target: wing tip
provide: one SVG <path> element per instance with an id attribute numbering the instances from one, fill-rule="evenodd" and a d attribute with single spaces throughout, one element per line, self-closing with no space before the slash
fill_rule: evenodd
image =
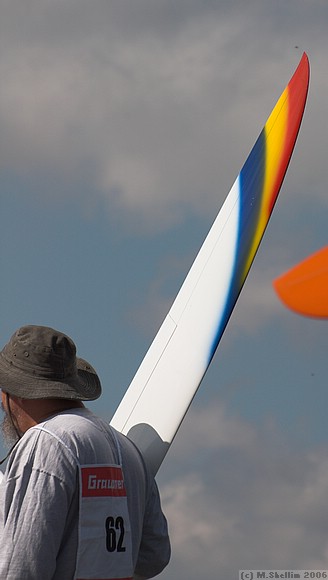
<path id="1" fill-rule="evenodd" d="M 326 246 L 309 256 L 275 279 L 272 283 L 274 289 L 281 302 L 291 310 L 301 315 L 314 318 L 324 319 L 328 319 L 328 246 Z"/>

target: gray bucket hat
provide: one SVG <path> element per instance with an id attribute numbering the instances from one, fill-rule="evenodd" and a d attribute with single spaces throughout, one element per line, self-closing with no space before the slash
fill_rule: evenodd
<path id="1" fill-rule="evenodd" d="M 93 367 L 83 359 L 76 357 L 76 347 L 73 341 L 66 335 L 49 327 L 30 325 L 22 327 L 16 331 L 0 353 L 0 388 L 8 394 L 27 399 L 43 399 L 56 398 L 86 401 L 97 399 L 101 393 L 101 383 Z"/>

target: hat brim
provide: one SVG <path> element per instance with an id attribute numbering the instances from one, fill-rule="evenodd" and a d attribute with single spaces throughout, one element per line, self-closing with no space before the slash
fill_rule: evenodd
<path id="1" fill-rule="evenodd" d="M 88 362 L 80 358 L 76 358 L 77 374 L 71 378 L 66 378 L 62 380 L 55 380 L 28 375 L 20 370 L 12 366 L 0 352 L 0 389 L 11 395 L 26 399 L 64 399 L 86 401 L 91 401 L 97 399 L 101 394 L 101 385 L 100 380 L 96 372 Z"/>

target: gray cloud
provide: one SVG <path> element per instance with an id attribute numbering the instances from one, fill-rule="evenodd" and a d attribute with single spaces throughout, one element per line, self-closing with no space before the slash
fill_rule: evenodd
<path id="1" fill-rule="evenodd" d="M 291 177 L 290 186 L 306 194 L 310 186 L 315 196 L 323 196 L 320 181 L 323 172 L 326 138 L 319 115 L 328 89 L 320 45 L 327 41 L 318 2 L 316 11 L 306 4 L 291 2 L 288 9 L 280 3 L 280 10 L 273 10 L 271 3 L 252 2 L 247 6 L 195 1 L 176 4 L 164 0 L 155 4 L 148 1 L 97 3 L 97 8 L 85 2 L 43 3 L 35 0 L 27 7 L 21 2 L 7 2 L 2 12 L 0 73 L 2 80 L 0 94 L 1 162 L 3 170 L 19 172 L 33 185 L 43 176 L 42 183 L 46 182 L 47 174 L 60 176 L 60 181 L 69 183 L 72 195 L 79 195 L 81 181 L 75 182 L 76 174 L 101 199 L 111 207 L 141 217 L 152 215 L 164 227 L 180 220 L 187 206 L 193 212 L 205 214 L 219 207 L 246 157 L 275 101 L 288 81 L 301 54 L 294 47 L 294 43 L 307 44 L 310 38 L 316 75 L 313 80 L 314 99 L 308 110 L 309 121 L 302 135 L 303 145 L 295 162 L 297 170 Z M 309 159 L 309 147 L 304 143 L 315 138 L 318 145 L 317 154 Z M 48 196 L 60 196 L 60 186 L 48 189 Z M 309 26 L 316 29 L 316 36 L 308 34 Z"/>

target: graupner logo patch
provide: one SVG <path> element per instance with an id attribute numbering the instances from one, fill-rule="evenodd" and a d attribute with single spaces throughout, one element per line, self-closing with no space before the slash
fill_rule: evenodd
<path id="1" fill-rule="evenodd" d="M 82 497 L 107 497 L 105 496 L 119 497 L 126 496 L 126 492 L 124 484 L 122 469 L 120 467 L 112 466 L 89 466 L 81 468 L 82 488 Z"/>

